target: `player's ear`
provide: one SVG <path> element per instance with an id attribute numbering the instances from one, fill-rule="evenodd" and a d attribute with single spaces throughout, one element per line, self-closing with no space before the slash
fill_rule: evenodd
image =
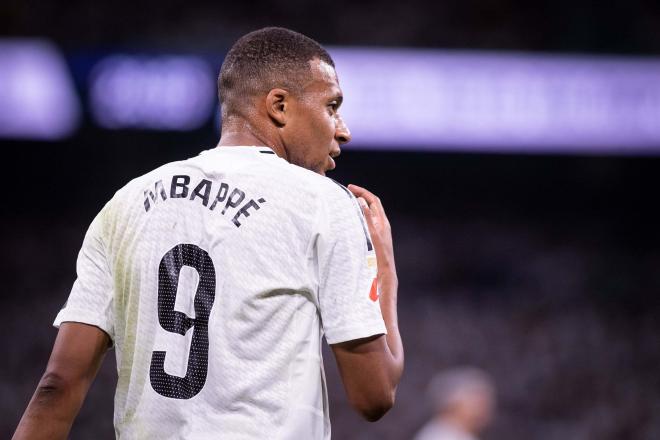
<path id="1" fill-rule="evenodd" d="M 287 112 L 289 105 L 290 95 L 288 91 L 278 88 L 270 90 L 266 98 L 266 107 L 270 118 L 280 127 L 286 126 L 287 118 Z"/>

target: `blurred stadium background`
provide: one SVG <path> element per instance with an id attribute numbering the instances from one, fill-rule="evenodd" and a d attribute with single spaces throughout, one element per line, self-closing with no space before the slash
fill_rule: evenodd
<path id="1" fill-rule="evenodd" d="M 10 437 L 41 375 L 56 333 L 50 326 L 75 277 L 75 259 L 87 225 L 115 190 L 132 178 L 168 161 L 188 157 L 215 145 L 218 135 L 215 77 L 227 48 L 243 33 L 269 24 L 294 28 L 331 47 L 346 96 L 345 118 L 355 138 L 344 150 L 332 178 L 365 186 L 380 194 L 392 221 L 400 280 L 400 320 L 407 352 L 407 367 L 395 408 L 377 425 L 363 422 L 348 408 L 332 358 L 326 355 L 334 439 L 409 439 L 431 413 L 424 397 L 426 385 L 435 372 L 454 365 L 476 365 L 488 371 L 496 381 L 499 399 L 496 420 L 482 439 L 597 440 L 660 439 L 660 306 L 660 239 L 657 210 L 660 168 L 660 5 L 642 0 L 596 2 L 589 0 L 523 2 L 514 0 L 313 2 L 289 0 L 224 3 L 205 1 L 29 1 L 9 0 L 0 7 L 0 151 L 2 155 L 1 280 L 2 361 L 0 367 L 0 438 Z M 112 403 L 115 374 L 113 353 L 109 354 L 72 431 L 72 439 L 112 439 Z"/>

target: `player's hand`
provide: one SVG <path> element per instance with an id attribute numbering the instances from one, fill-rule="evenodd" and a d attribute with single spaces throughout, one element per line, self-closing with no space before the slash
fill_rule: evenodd
<path id="1" fill-rule="evenodd" d="M 382 276 L 396 276 L 393 248 L 393 243 L 390 224 L 385 212 L 382 204 L 379 198 L 368 190 L 356 185 L 351 184 L 347 187 L 357 198 L 365 217 L 373 243 L 375 249 L 378 265 L 378 275 L 382 280 Z"/>

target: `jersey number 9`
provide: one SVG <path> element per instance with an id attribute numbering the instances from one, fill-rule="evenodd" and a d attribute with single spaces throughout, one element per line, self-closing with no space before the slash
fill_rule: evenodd
<path id="1" fill-rule="evenodd" d="M 208 369 L 208 352 L 209 346 L 208 321 L 215 297 L 216 277 L 214 265 L 208 253 L 194 244 L 179 244 L 168 251 L 162 258 L 159 266 L 158 283 L 158 320 L 161 327 L 166 331 L 183 335 L 193 326 L 193 332 L 186 373 L 183 378 L 165 373 L 164 366 L 166 351 L 153 351 L 150 368 L 150 382 L 153 389 L 158 393 L 166 397 L 180 399 L 190 399 L 200 392 L 206 381 Z M 194 299 L 195 318 L 191 318 L 184 313 L 174 310 L 181 269 L 185 265 L 193 268 L 198 272 L 199 280 Z"/>

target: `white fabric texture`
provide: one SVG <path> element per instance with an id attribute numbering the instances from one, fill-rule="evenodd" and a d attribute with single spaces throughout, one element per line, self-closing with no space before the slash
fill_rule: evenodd
<path id="1" fill-rule="evenodd" d="M 322 336 L 331 344 L 386 333 L 378 300 L 369 292 L 376 274 L 375 257 L 364 221 L 355 199 L 346 189 L 327 178 L 285 162 L 266 147 L 218 147 L 184 161 L 170 163 L 132 181 L 116 193 L 90 225 L 78 258 L 77 278 L 65 307 L 59 313 L 54 324 L 71 321 L 95 325 L 107 333 L 115 344 L 118 373 L 114 420 L 118 439 L 330 439 L 330 427 L 327 395 L 321 355 Z"/>

